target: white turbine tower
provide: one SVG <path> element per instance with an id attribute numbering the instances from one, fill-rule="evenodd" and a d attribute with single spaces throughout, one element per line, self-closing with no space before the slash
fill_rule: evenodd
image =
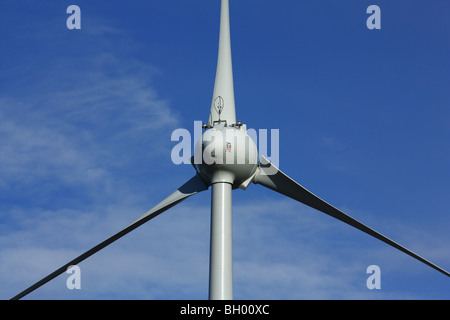
<path id="1" fill-rule="evenodd" d="M 352 226 L 382 241 L 428 265 L 449 277 L 450 273 L 347 215 L 310 192 L 270 163 L 262 156 L 259 165 L 256 145 L 248 135 L 245 124 L 236 121 L 231 52 L 229 17 L 229 0 L 221 0 L 220 30 L 217 69 L 212 101 L 208 124 L 204 124 L 205 131 L 195 150 L 195 154 L 192 161 L 197 173 L 176 191 L 128 226 L 96 246 L 74 259 L 17 295 L 11 299 L 19 299 L 66 271 L 69 266 L 77 264 L 156 216 L 191 196 L 211 187 L 211 233 L 209 298 L 214 300 L 233 299 L 232 275 L 232 249 L 231 198 L 232 190 L 238 188 L 246 189 L 251 182 L 264 186 L 318 210 Z"/>

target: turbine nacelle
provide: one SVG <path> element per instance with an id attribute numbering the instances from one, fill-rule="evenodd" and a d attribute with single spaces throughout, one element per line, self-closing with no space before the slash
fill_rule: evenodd
<path id="1" fill-rule="evenodd" d="M 252 138 L 247 133 L 246 125 L 239 122 L 228 127 L 224 121 L 216 121 L 210 129 L 205 131 L 195 147 L 195 155 L 193 159 L 193 164 L 196 170 L 205 181 L 209 185 L 220 182 L 231 183 L 235 189 L 239 187 L 245 189 L 252 180 L 257 170 L 258 164 L 258 153 L 256 145 Z"/>

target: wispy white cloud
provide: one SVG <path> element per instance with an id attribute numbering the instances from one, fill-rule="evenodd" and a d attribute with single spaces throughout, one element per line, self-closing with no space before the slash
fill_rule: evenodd
<path id="1" fill-rule="evenodd" d="M 45 67 L 34 66 L 27 74 L 46 80 L 29 82 L 20 90 L 0 91 L 0 184 L 1 198 L 0 229 L 2 298 L 9 298 L 18 290 L 50 272 L 52 267 L 56 268 L 121 229 L 143 213 L 139 205 L 149 190 L 142 190 L 136 194 L 139 184 L 146 185 L 145 179 L 135 179 L 139 168 L 149 171 L 142 165 L 170 153 L 170 132 L 180 123 L 177 114 L 164 99 L 160 98 L 154 88 L 154 77 L 159 71 L 151 65 L 135 60 L 125 60 L 114 54 L 93 51 L 89 57 L 58 57 Z M 131 260 L 139 261 L 139 251 Z M 117 256 L 127 256 L 126 251 L 119 252 Z"/>
<path id="2" fill-rule="evenodd" d="M 405 268 L 405 256 L 400 253 L 341 223 L 287 199 L 273 200 L 268 199 L 255 203 L 235 204 L 233 208 L 234 242 L 234 279 L 235 299 L 361 299 L 418 298 L 405 291 L 388 289 L 377 292 L 368 290 L 364 284 L 368 276 L 365 271 L 369 264 L 381 264 L 382 270 L 408 277 L 417 275 L 415 268 Z M 80 264 L 82 272 L 82 290 L 78 292 L 68 290 L 64 285 L 68 275 L 63 275 L 38 290 L 31 298 L 108 298 L 118 296 L 133 299 L 206 299 L 208 287 L 209 241 L 209 193 L 205 192 L 178 205 Z M 3 291 L 2 297 L 14 294 L 10 288 L 22 289 L 117 231 L 136 217 L 141 206 L 131 203 L 103 208 L 92 208 L 93 212 L 75 212 L 64 210 L 27 215 L 22 213 L 18 218 L 25 228 L 19 228 L 0 237 L 2 248 L 2 266 L 5 271 L 16 270 L 17 276 L 2 272 L 2 282 L 10 284 Z M 382 278 L 382 285 L 389 285 L 389 281 Z"/>
<path id="3" fill-rule="evenodd" d="M 343 223 L 288 199 L 268 200 L 252 203 L 243 207 L 239 206 L 233 210 L 236 223 L 235 238 L 239 243 L 235 245 L 235 274 L 239 297 L 244 299 L 249 296 L 262 299 L 416 299 L 420 297 L 410 293 L 408 289 L 391 286 L 392 275 L 403 278 L 413 286 L 419 274 L 424 278 L 427 272 L 432 277 L 443 277 L 428 267 L 393 248 Z M 446 240 L 437 234 L 426 237 L 417 236 L 418 232 L 409 227 L 396 228 L 402 223 L 394 217 L 389 221 L 384 220 L 374 224 L 377 216 L 369 213 L 362 214 L 347 208 L 345 211 L 354 217 L 388 235 L 395 234 L 394 240 L 427 257 L 439 264 L 444 265 L 448 264 L 449 260 L 442 260 L 444 247 L 438 243 Z M 383 275 L 391 275 L 382 278 L 382 284 L 386 290 L 372 291 L 366 287 L 367 274 L 365 269 L 371 264 L 380 265 Z M 429 296 L 425 293 L 421 298 Z"/>
<path id="4" fill-rule="evenodd" d="M 132 153 L 139 153 L 142 157 L 155 158 L 170 147 L 160 138 L 165 132 L 170 139 L 170 129 L 176 127 L 178 120 L 176 112 L 169 107 L 168 103 L 158 97 L 151 85 L 152 68 L 138 62 L 124 62 L 113 56 L 100 54 L 87 61 L 87 65 L 63 76 L 58 70 L 66 69 L 60 65 L 53 70 L 46 70 L 46 77 L 50 79 L 51 88 L 44 89 L 38 85 L 26 88 L 27 95 L 13 96 L 3 93 L 0 100 L 2 107 L 0 111 L 0 171 L 3 177 L 1 185 L 5 187 L 14 182 L 31 183 L 33 179 L 54 178 L 64 183 L 80 183 L 85 185 L 94 182 L 108 184 L 110 170 L 133 160 Z M 71 64 L 70 60 L 59 61 L 67 66 Z"/>

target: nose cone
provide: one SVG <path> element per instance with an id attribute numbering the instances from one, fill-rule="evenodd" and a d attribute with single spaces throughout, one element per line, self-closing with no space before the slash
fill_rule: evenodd
<path id="1" fill-rule="evenodd" d="M 193 164 L 201 176 L 211 184 L 219 182 L 224 182 L 231 183 L 236 188 L 252 176 L 256 171 L 258 164 L 258 154 L 256 145 L 252 139 L 248 136 L 245 126 L 239 127 L 225 127 L 219 128 L 215 127 L 209 130 L 205 131 L 200 142 L 202 155 L 200 164 Z"/>

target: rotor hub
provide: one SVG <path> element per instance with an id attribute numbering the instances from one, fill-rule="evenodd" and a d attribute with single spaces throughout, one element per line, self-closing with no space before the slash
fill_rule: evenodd
<path id="1" fill-rule="evenodd" d="M 194 157 L 194 166 L 197 171 L 210 185 L 219 182 L 231 183 L 234 188 L 241 187 L 245 188 L 253 177 L 257 169 L 258 163 L 258 151 L 255 143 L 247 133 L 246 125 L 239 123 L 232 126 L 228 126 L 223 122 L 216 122 L 212 128 L 204 132 L 201 139 L 198 142 L 195 150 L 197 157 Z"/>

